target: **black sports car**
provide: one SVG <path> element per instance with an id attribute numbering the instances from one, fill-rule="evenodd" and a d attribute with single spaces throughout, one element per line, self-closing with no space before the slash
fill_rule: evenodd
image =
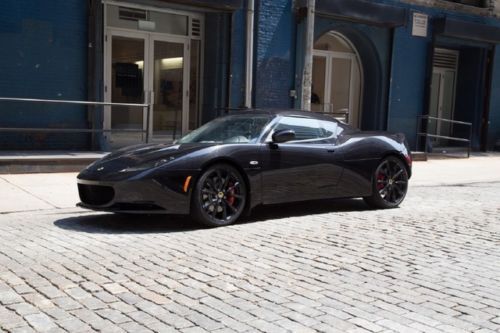
<path id="1" fill-rule="evenodd" d="M 114 152 L 88 166 L 78 176 L 78 187 L 81 200 L 80 206 L 95 210 L 129 213 L 140 213 L 189 214 L 198 221 L 209 226 L 229 225 L 257 205 L 331 198 L 363 197 L 370 206 L 377 208 L 392 208 L 398 206 L 405 197 L 411 172 L 411 156 L 404 135 L 381 132 L 365 132 L 357 130 L 329 116 L 311 112 L 291 111 L 269 111 L 254 110 L 234 113 L 214 120 L 185 136 L 173 144 L 153 144 L 132 146 Z"/>

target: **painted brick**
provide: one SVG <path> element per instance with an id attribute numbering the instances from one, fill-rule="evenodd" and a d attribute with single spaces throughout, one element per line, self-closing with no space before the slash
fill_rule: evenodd
<path id="1" fill-rule="evenodd" d="M 33 0 L 5 0 L 0 3 L 0 74 L 0 96 L 33 98 L 87 100 L 87 16 L 86 3 L 78 0 L 41 2 Z M 12 127 L 50 127 L 83 128 L 87 127 L 87 115 L 86 108 L 69 106 L 0 102 L 0 125 Z M 42 134 L 25 134 L 0 135 L 0 149 L 38 149 L 42 148 L 69 149 L 84 148 L 87 144 L 87 136 L 80 134 L 73 135 L 48 133 Z"/>
<path id="2" fill-rule="evenodd" d="M 256 65 L 255 86 L 255 103 L 257 107 L 290 108 L 292 101 L 289 95 L 289 90 L 292 89 L 294 76 L 295 29 L 292 2 L 288 0 L 278 0 L 276 1 L 259 1 L 257 9 Z"/>

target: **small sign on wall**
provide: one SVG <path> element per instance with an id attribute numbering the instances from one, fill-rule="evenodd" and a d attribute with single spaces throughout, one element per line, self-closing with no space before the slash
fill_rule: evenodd
<path id="1" fill-rule="evenodd" d="M 412 34 L 414 36 L 423 37 L 427 37 L 428 33 L 428 15 L 420 13 L 413 13 L 413 17 Z"/>

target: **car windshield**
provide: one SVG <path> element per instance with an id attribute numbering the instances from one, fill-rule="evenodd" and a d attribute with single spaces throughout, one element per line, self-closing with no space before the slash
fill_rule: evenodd
<path id="1" fill-rule="evenodd" d="M 234 116 L 229 116 L 218 118 L 193 131 L 177 141 L 178 144 L 187 143 L 216 143 L 220 144 L 241 143 L 256 143 L 265 126 L 270 122 L 271 117 L 266 115 L 232 115 Z"/>

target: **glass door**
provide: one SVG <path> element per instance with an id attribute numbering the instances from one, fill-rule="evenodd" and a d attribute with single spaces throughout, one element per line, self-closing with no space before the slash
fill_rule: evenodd
<path id="1" fill-rule="evenodd" d="M 447 120 L 453 120 L 454 116 L 455 86 L 456 82 L 455 83 L 456 72 L 453 70 L 434 68 L 432 78 L 430 95 L 429 116 Z M 451 136 L 452 128 L 451 124 L 449 122 L 432 119 L 429 122 L 428 133 L 446 136 Z M 447 143 L 445 139 L 441 140 L 437 140 L 440 144 Z"/>
<path id="2" fill-rule="evenodd" d="M 108 77 L 105 91 L 106 93 L 106 100 L 116 103 L 129 103 L 140 104 L 144 103 L 144 93 L 147 89 L 147 83 L 145 79 L 144 65 L 147 53 L 147 40 L 145 35 L 134 33 L 113 33 L 107 38 L 110 38 L 109 49 L 110 57 L 108 65 Z M 145 129 L 144 116 L 145 111 L 143 108 L 124 106 L 113 106 L 108 108 L 107 117 L 107 127 L 116 130 L 138 130 Z M 110 137 L 110 141 L 113 146 L 120 146 L 132 141 L 138 142 L 146 138 L 143 134 L 136 132 L 127 132 L 114 132 Z"/>
<path id="3" fill-rule="evenodd" d="M 153 93 L 153 114 L 151 127 L 153 140 L 160 140 L 163 142 L 171 142 L 181 137 L 183 133 L 187 132 L 188 125 L 189 77 L 189 62 L 187 44 L 186 40 L 180 40 L 160 38 L 152 38 L 150 45 L 151 62 L 150 73 L 150 86 Z"/>
<path id="4" fill-rule="evenodd" d="M 311 111 L 320 112 L 328 112 L 329 108 L 327 94 L 326 82 L 327 64 L 327 56 L 315 55 L 313 57 L 313 72 L 312 76 L 311 99 Z"/>
<path id="5" fill-rule="evenodd" d="M 128 103 L 141 104 L 151 100 L 153 104 L 149 127 L 147 125 L 147 108 L 120 106 L 107 107 L 105 118 L 105 128 L 110 128 L 114 130 L 145 130 L 149 128 L 149 136 L 152 140 L 164 142 L 171 142 L 179 138 L 195 126 L 196 116 L 189 127 L 190 114 L 196 115 L 198 103 L 198 92 L 197 88 L 198 80 L 194 80 L 194 85 L 190 86 L 190 72 L 194 71 L 198 75 L 198 52 L 196 53 L 194 70 L 190 64 L 191 62 L 187 39 L 173 37 L 165 37 L 159 34 L 143 33 L 117 30 L 111 30 L 108 36 L 107 52 L 110 56 L 107 63 L 107 71 L 105 88 L 106 100 L 116 103 Z M 122 132 L 114 132 L 109 137 L 109 142 L 112 148 L 146 141 L 146 133 Z"/>
<path id="6" fill-rule="evenodd" d="M 328 51 L 315 50 L 313 57 L 312 90 L 311 97 L 311 111 L 331 113 L 338 119 L 346 122 L 357 127 L 359 123 L 359 116 L 358 112 L 359 108 L 360 89 L 359 67 L 356 63 L 354 54 Z"/>
<path id="7" fill-rule="evenodd" d="M 351 94 L 352 76 L 352 70 L 351 65 L 352 61 L 350 58 L 332 57 L 331 60 L 331 68 L 330 72 L 331 76 L 331 83 L 330 87 L 331 91 L 330 96 L 330 112 L 332 112 L 340 117 L 344 116 L 346 118 L 346 122 L 349 122 L 349 115 L 351 108 L 351 102 L 352 98 Z"/>

